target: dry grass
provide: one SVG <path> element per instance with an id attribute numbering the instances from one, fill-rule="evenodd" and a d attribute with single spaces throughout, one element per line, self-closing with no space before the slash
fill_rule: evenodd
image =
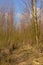
<path id="1" fill-rule="evenodd" d="M 43 65 L 43 53 L 40 53 L 40 51 L 37 49 L 32 47 L 31 45 L 29 45 L 29 43 L 26 45 L 25 44 L 21 44 L 21 47 L 18 48 L 13 50 L 11 54 L 9 49 L 9 53 L 6 53 L 6 51 L 5 51 L 2 53 L 2 52 L 0 52 L 0 65 Z M 8 49 L 6 48 L 6 50 Z M 1 50 L 2 51 L 2 50 Z M 9 54 L 10 53 L 10 54 Z"/>

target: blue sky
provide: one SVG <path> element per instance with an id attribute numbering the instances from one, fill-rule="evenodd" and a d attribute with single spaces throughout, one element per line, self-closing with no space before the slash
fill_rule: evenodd
<path id="1" fill-rule="evenodd" d="M 21 13 L 23 10 L 23 6 L 21 2 L 21 0 L 0 0 L 0 9 L 2 7 L 6 7 L 4 8 L 8 7 L 8 9 L 11 5 L 13 1 L 13 5 L 15 6 L 15 11 Z"/>
<path id="2" fill-rule="evenodd" d="M 14 0 L 15 11 L 16 15 L 15 17 L 16 19 L 17 24 L 18 22 L 20 19 L 19 19 L 21 15 L 21 13 L 22 13 L 24 9 L 24 5 L 22 4 L 21 0 Z"/>
<path id="3" fill-rule="evenodd" d="M 0 0 L 0 8 L 3 7 L 5 7 L 6 10 L 5 11 L 9 10 L 9 9 L 11 6 L 13 4 L 16 15 L 15 17 L 17 22 L 18 20 L 19 22 L 19 18 L 24 9 L 24 6 L 21 1 L 23 0 Z M 39 8 L 40 4 L 39 0 L 38 1 L 37 5 Z"/>
<path id="4" fill-rule="evenodd" d="M 24 6 L 21 1 L 23 0 L 21 0 L 0 0 L 0 7 L 4 7 L 3 6 L 6 8 L 7 6 L 9 8 L 11 6 L 12 2 L 13 1 L 13 6 L 14 4 L 15 8 L 16 13 L 22 13 L 22 12 L 24 8 Z M 39 0 L 38 0 L 38 4 L 36 5 L 40 6 L 40 4 Z"/>
<path id="5" fill-rule="evenodd" d="M 17 14 L 15 17 L 16 17 L 16 20 L 18 20 L 19 21 L 19 17 L 17 17 L 18 14 L 21 14 L 23 11 L 24 8 L 23 8 L 23 4 L 22 3 L 21 0 L 0 0 L 0 8 L 5 7 L 3 8 L 4 9 L 4 11 L 8 11 L 11 6 L 13 4 L 15 12 Z M 5 8 L 5 9 L 4 9 Z"/>
<path id="6" fill-rule="evenodd" d="M 14 4 L 15 6 L 16 12 L 21 13 L 23 10 L 23 5 L 21 1 L 22 0 L 14 0 Z"/>
<path id="7" fill-rule="evenodd" d="M 17 14 L 16 18 L 18 19 L 15 20 L 19 21 L 19 18 L 24 9 L 24 4 L 23 6 L 22 0 L 14 0 L 14 4 L 16 13 Z M 38 2 L 37 3 L 37 7 L 40 7 L 40 2 L 41 1 L 37 0 Z M 27 0 L 27 1 L 28 1 L 29 0 Z"/>
<path id="8" fill-rule="evenodd" d="M 8 9 L 11 5 L 11 0 L 0 0 L 0 8 L 3 7 L 7 8 L 8 6 Z"/>

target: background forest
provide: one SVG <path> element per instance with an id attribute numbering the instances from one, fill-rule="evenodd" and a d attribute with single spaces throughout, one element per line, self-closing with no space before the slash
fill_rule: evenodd
<path id="1" fill-rule="evenodd" d="M 8 12 L 7 7 L 4 7 L 7 5 L 4 5 L 4 6 L 0 8 L 0 65 L 43 65 L 43 0 L 21 0 L 22 5 L 20 6 L 24 5 L 24 7 L 22 8 L 24 8 L 22 13 L 21 14 L 17 14 L 15 13 L 15 9 L 16 9 L 14 5 L 14 1 L 12 0 L 12 3 L 9 9 L 9 10 Z M 15 17 L 18 16 L 19 16 L 19 19 Z M 39 5 L 38 3 L 39 1 Z"/>

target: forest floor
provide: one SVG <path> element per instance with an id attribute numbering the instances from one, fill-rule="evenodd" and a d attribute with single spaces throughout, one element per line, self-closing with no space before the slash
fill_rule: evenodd
<path id="1" fill-rule="evenodd" d="M 17 47 L 19 48 L 14 48 L 16 49 L 12 50 L 12 52 L 10 53 L 8 48 L 3 49 L 5 50 L 0 50 L 0 65 L 43 65 L 43 52 L 41 53 L 40 49 L 38 50 L 37 48 L 33 47 L 27 43 L 26 44 L 22 44 Z"/>

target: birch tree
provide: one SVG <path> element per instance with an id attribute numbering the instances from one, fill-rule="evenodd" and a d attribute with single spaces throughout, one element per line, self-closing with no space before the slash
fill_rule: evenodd
<path id="1" fill-rule="evenodd" d="M 39 43 L 39 29 L 38 29 L 38 21 L 37 21 L 37 0 L 29 0 L 29 1 L 27 0 L 27 2 L 25 0 L 22 1 L 25 4 L 29 11 L 31 11 L 32 19 L 31 21 L 33 24 L 32 25 L 34 30 L 32 33 L 32 34 L 34 34 L 34 40 L 33 41 L 35 40 L 35 42 L 37 44 L 37 47 L 38 47 L 38 43 Z M 30 2 L 30 3 L 29 2 Z M 29 4 L 29 5 L 28 5 Z M 29 9 L 30 9 L 30 10 Z M 31 34 L 31 33 L 30 33 Z"/>
<path id="2" fill-rule="evenodd" d="M 38 48 L 38 27 L 37 16 L 37 9 L 36 4 L 37 6 L 37 0 L 31 0 L 32 2 L 32 17 L 34 24 L 34 26 L 35 30 L 34 28 L 35 32 L 35 38 L 37 46 Z"/>

